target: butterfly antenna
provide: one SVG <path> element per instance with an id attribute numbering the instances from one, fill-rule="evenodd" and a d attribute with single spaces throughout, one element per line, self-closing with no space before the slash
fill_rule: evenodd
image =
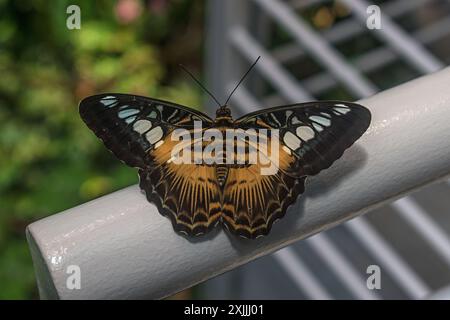
<path id="1" fill-rule="evenodd" d="M 221 105 L 220 103 L 208 89 L 198 80 L 195 77 L 184 65 L 180 64 L 178 65 L 196 82 L 211 98 L 216 102 L 219 107 L 221 107 Z"/>
<path id="2" fill-rule="evenodd" d="M 258 56 L 258 57 L 255 61 L 249 68 L 246 73 L 245 73 L 237 84 L 231 92 L 227 99 L 225 103 L 226 106 L 227 104 L 234 93 L 247 76 L 253 68 L 257 63 L 261 57 L 262 56 Z"/>

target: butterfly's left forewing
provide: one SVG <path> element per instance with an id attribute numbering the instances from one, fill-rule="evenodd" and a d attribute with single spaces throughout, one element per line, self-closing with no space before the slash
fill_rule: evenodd
<path id="1" fill-rule="evenodd" d="M 218 221 L 220 217 L 220 192 L 213 167 L 204 165 L 186 164 L 174 164 L 171 160 L 171 153 L 177 141 L 173 141 L 171 136 L 175 129 L 185 129 L 192 133 L 195 122 L 200 122 L 204 130 L 212 126 L 213 121 L 206 115 L 195 110 L 168 102 L 139 96 L 123 94 L 103 94 L 86 98 L 80 104 L 79 111 L 83 120 L 115 155 L 128 165 L 139 169 L 140 186 L 150 201 L 156 204 L 160 212 L 170 218 L 175 230 L 191 235 L 195 235 L 204 233 L 211 229 Z"/>
<path id="2" fill-rule="evenodd" d="M 150 154 L 166 136 L 176 128 L 192 129 L 195 121 L 201 121 L 203 126 L 207 128 L 212 125 L 212 120 L 204 114 L 195 110 L 169 102 L 140 96 L 124 94 L 101 94 L 86 98 L 80 102 L 79 110 L 81 117 L 90 129 L 103 141 L 107 148 L 111 151 L 121 160 L 130 166 L 143 169 L 151 165 Z"/>

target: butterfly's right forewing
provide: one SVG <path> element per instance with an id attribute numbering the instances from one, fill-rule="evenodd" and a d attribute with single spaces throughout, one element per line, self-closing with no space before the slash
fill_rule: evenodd
<path id="1" fill-rule="evenodd" d="M 359 104 L 339 101 L 317 101 L 273 108 L 254 112 L 235 121 L 240 127 L 257 127 L 278 129 L 280 133 L 280 143 L 290 150 L 297 159 L 296 165 L 306 175 L 314 175 L 327 168 L 335 161 L 342 156 L 343 152 L 355 142 L 367 129 L 371 120 L 371 114 L 369 110 Z"/>

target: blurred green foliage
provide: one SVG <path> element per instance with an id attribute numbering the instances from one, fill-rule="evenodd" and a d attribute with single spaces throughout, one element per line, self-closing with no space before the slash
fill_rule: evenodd
<path id="1" fill-rule="evenodd" d="M 0 0 L 0 132 L 0 298 L 18 299 L 37 298 L 33 268 L 25 238 L 25 227 L 34 220 L 50 215 L 137 182 L 136 172 L 117 161 L 87 128 L 78 115 L 77 104 L 83 97 L 100 92 L 120 92 L 141 94 L 170 100 L 192 106 L 199 106 L 199 93 L 177 67 L 178 63 L 186 64 L 195 71 L 201 63 L 203 1 L 190 0 L 110 1 L 48 1 Z M 81 7 L 81 30 L 68 30 L 66 9 L 72 3 Z"/>

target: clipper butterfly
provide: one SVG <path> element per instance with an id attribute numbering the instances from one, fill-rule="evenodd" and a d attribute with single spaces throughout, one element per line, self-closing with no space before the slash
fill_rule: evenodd
<path id="1" fill-rule="evenodd" d="M 269 233 L 274 222 L 284 216 L 288 207 L 304 192 L 305 179 L 331 166 L 368 128 L 371 118 L 370 111 L 359 104 L 339 101 L 321 101 L 295 104 L 266 109 L 248 114 L 236 120 L 231 117 L 230 109 L 225 105 L 218 108 L 215 119 L 193 109 L 170 102 L 135 95 L 108 93 L 88 97 L 81 101 L 79 108 L 81 117 L 86 124 L 121 161 L 130 166 L 137 168 L 140 179 L 140 186 L 149 201 L 155 204 L 162 215 L 169 217 L 176 231 L 191 236 L 205 234 L 220 223 L 233 233 L 248 238 L 255 238 Z M 268 140 L 279 139 L 277 172 L 270 175 L 261 175 L 260 164 L 245 162 L 240 164 L 196 162 L 176 164 L 173 160 L 172 151 L 178 141 L 171 136 L 178 129 L 183 129 L 195 136 L 195 123 L 200 123 L 203 131 L 214 129 L 225 134 L 226 129 L 256 130 L 260 129 L 277 130 L 278 136 L 268 136 Z M 270 151 L 260 150 L 259 145 L 244 141 L 244 153 L 258 152 L 264 155 Z M 238 148 L 232 150 L 238 158 Z M 201 142 L 201 151 L 206 145 Z"/>

